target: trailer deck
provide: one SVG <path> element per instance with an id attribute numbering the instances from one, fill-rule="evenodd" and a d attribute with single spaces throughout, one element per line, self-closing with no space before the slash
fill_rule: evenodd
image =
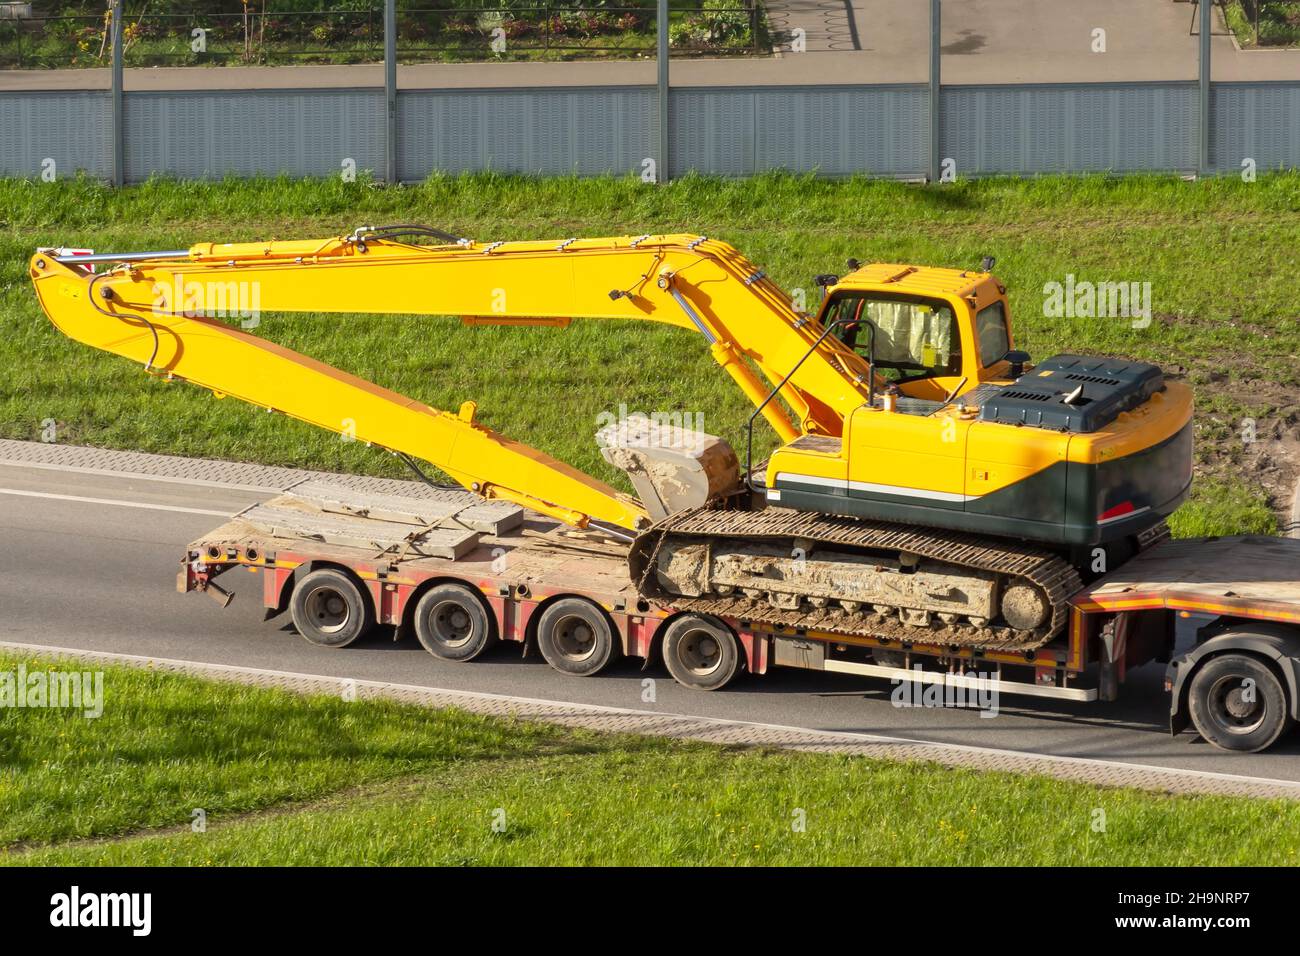
<path id="1" fill-rule="evenodd" d="M 762 674 L 774 666 L 826 671 L 971 690 L 1088 701 L 1116 699 L 1129 670 L 1155 660 L 1170 664 L 1171 726 L 1177 732 L 1191 719 L 1206 734 L 1197 713 L 1196 672 L 1214 656 L 1237 661 L 1240 680 L 1276 680 L 1281 698 L 1269 704 L 1300 720 L 1300 540 L 1254 536 L 1158 542 L 1070 598 L 1068 627 L 1045 646 L 1019 651 L 946 645 L 941 632 L 924 627 L 875 633 L 835 628 L 835 616 L 822 613 L 805 626 L 762 624 L 737 617 L 705 615 L 641 597 L 629 578 L 627 545 L 458 489 L 440 490 L 428 498 L 362 493 L 317 480 L 298 484 L 272 499 L 250 507 L 188 546 L 178 584 L 180 591 L 203 591 L 227 604 L 232 594 L 214 579 L 239 567 L 261 575 L 262 600 L 268 617 L 288 610 L 301 584 L 327 569 L 343 573 L 358 601 L 363 591 L 376 623 L 394 626 L 397 639 L 415 630 L 427 650 L 449 660 L 470 660 L 482 650 L 478 645 L 455 657 L 450 646 L 431 641 L 425 599 L 450 589 L 445 611 L 478 618 L 496 639 L 541 648 L 551 666 L 582 677 L 599 672 L 609 657 L 584 665 L 585 644 L 573 648 L 572 660 L 559 660 L 556 639 L 591 641 L 591 630 L 606 630 L 614 652 L 649 662 L 661 657 L 677 680 L 703 690 L 722 688 L 737 671 Z M 726 672 L 663 649 L 682 640 L 733 645 Z M 1175 657 L 1178 621 L 1198 627 L 1194 649 Z M 1250 709 L 1224 690 L 1222 711 Z M 1235 747 L 1231 727 L 1213 742 Z M 1272 669 L 1267 673 L 1252 672 L 1252 659 Z M 302 617 L 294 621 L 309 640 Z"/>
<path id="2" fill-rule="evenodd" d="M 1072 603 L 1087 611 L 1133 611 L 1158 609 L 1199 614 L 1235 616 L 1254 619 L 1300 623 L 1300 539 L 1259 536 L 1171 540 L 1141 554 L 1078 594 Z"/>
<path id="3" fill-rule="evenodd" d="M 400 637 L 410 626 L 408 611 L 414 598 L 432 582 L 453 579 L 476 586 L 494 612 L 502 641 L 526 642 L 533 613 L 552 598 L 577 592 L 597 603 L 610 617 L 622 638 L 624 654 L 647 657 L 653 633 L 668 612 L 639 599 L 627 576 L 625 548 L 601 536 L 577 531 L 508 503 L 488 502 L 468 492 L 448 488 L 433 499 L 360 493 L 319 481 L 292 486 L 284 494 L 249 508 L 189 545 L 177 589 L 205 591 L 226 604 L 230 594 L 212 579 L 238 566 L 262 574 L 263 600 L 270 614 L 286 610 L 289 584 L 295 572 L 318 567 L 341 567 L 355 574 L 368 589 L 378 623 L 396 625 Z"/>

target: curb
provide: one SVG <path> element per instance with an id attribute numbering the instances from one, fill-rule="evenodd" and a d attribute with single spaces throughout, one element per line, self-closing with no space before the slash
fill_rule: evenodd
<path id="1" fill-rule="evenodd" d="M 172 659 L 0 641 L 0 650 L 64 659 L 132 667 L 305 694 L 353 694 L 357 700 L 382 699 L 435 708 L 456 708 L 479 715 L 507 719 L 523 719 L 589 731 L 663 737 L 736 747 L 763 747 L 807 752 L 844 754 L 895 761 L 929 763 L 957 769 L 1041 776 L 1102 787 L 1137 789 L 1175 795 L 1208 795 L 1300 800 L 1300 782 L 1241 776 L 1081 758 L 1037 754 L 865 734 L 827 731 L 743 721 L 390 683 Z"/>
<path id="2" fill-rule="evenodd" d="M 276 493 L 306 479 L 321 479 L 359 491 L 425 498 L 436 498 L 447 493 L 418 481 L 326 472 L 266 465 L 108 449 L 94 447 L 0 439 L 0 464 L 119 477 L 139 477 L 157 481 L 204 485 L 232 490 Z M 455 492 L 465 493 L 456 486 Z"/>

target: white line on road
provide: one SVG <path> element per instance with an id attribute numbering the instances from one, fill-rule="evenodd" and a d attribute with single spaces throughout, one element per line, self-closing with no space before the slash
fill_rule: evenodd
<path id="1" fill-rule="evenodd" d="M 127 664 L 159 664 L 197 667 L 225 673 L 318 681 L 397 691 L 412 691 L 460 697 L 466 699 L 491 700 L 577 709 L 593 713 L 644 716 L 700 722 L 726 727 L 744 727 L 782 732 L 797 732 L 834 741 L 856 740 L 866 743 L 884 743 L 924 747 L 938 753 L 945 750 L 1035 760 L 1045 764 L 1056 763 L 1140 771 L 1168 777 L 1188 776 L 1205 779 L 1269 785 L 1300 792 L 1300 781 L 1103 759 L 1007 749 L 849 731 L 828 731 L 815 728 L 661 711 L 654 711 L 575 702 L 417 685 L 224 664 L 199 660 L 173 659 L 95 650 L 0 641 L 0 650 L 14 650 L 74 657 L 85 656 L 115 660 Z"/>
<path id="2" fill-rule="evenodd" d="M 0 458 L 0 468 L 35 469 L 145 481 L 196 486 L 228 490 L 261 493 L 278 493 L 285 490 L 285 484 L 252 485 L 179 476 L 159 475 L 142 472 L 21 460 Z M 211 462 L 215 465 L 225 464 L 221 462 Z"/>
<path id="3" fill-rule="evenodd" d="M 91 497 L 11 489 L 0 489 L 0 494 L 47 499 L 60 500 L 112 506 L 183 513 L 214 516 L 226 518 L 231 517 L 231 512 L 196 508 Z"/>

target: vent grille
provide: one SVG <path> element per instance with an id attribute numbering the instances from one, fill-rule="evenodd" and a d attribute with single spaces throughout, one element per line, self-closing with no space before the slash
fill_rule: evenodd
<path id="1" fill-rule="evenodd" d="M 1108 376 L 1090 375 L 1079 373 L 1069 373 L 1065 377 L 1072 381 L 1096 384 L 1116 384 L 1116 379 Z"/>
<path id="2" fill-rule="evenodd" d="M 1001 391 L 997 397 L 998 399 L 1009 399 L 1026 401 L 1047 402 L 1051 401 L 1056 397 L 1054 394 L 1025 390 L 1018 390 L 1010 389 Z"/>

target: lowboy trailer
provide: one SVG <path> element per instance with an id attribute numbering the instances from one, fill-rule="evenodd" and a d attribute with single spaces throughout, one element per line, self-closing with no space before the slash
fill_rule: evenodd
<path id="1" fill-rule="evenodd" d="M 1079 701 L 1114 701 L 1129 670 L 1154 661 L 1166 662 L 1172 734 L 1189 728 L 1223 749 L 1252 752 L 1268 748 L 1300 718 L 1300 540 L 1263 537 L 1165 540 L 1150 547 L 1071 597 L 1068 627 L 1054 641 L 1031 650 L 957 647 L 928 642 L 924 626 L 870 636 L 837 632 L 834 613 L 814 615 L 815 626 L 779 626 L 694 611 L 646 600 L 629 579 L 626 548 L 603 535 L 579 531 L 506 502 L 490 502 L 454 488 L 417 497 L 366 494 L 311 481 L 241 513 L 188 546 L 177 589 L 204 592 L 227 604 L 233 592 L 216 579 L 239 568 L 259 576 L 267 619 L 288 611 L 300 635 L 316 645 L 339 647 L 352 643 L 376 625 L 392 626 L 395 640 L 413 634 L 431 654 L 446 661 L 470 661 L 501 640 L 539 651 L 553 668 L 574 676 L 594 676 L 620 656 L 663 661 L 673 678 L 688 688 L 718 691 L 743 672 L 762 676 L 772 667 L 791 667 Z M 1196 632 L 1192 648 L 1176 654 L 1175 633 L 1179 620 Z"/>

